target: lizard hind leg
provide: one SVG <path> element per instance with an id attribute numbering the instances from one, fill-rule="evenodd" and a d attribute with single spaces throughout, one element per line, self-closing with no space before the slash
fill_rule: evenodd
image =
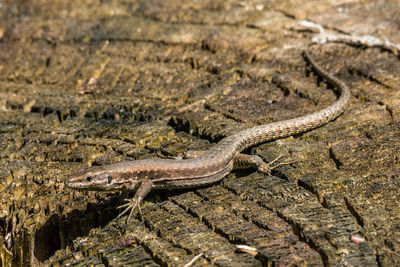
<path id="1" fill-rule="evenodd" d="M 284 156 L 281 155 L 277 157 L 269 163 L 265 162 L 262 158 L 256 155 L 254 155 L 242 154 L 240 153 L 235 156 L 234 161 L 234 169 L 253 168 L 254 168 L 263 173 L 270 174 L 271 174 L 271 171 L 278 167 L 285 165 L 288 165 L 293 163 L 297 161 L 282 162 L 277 164 L 274 164 Z"/>
<path id="2" fill-rule="evenodd" d="M 127 221 L 128 222 L 131 217 L 133 213 L 137 206 L 140 216 L 142 216 L 140 206 L 140 204 L 144 197 L 151 191 L 153 184 L 151 180 L 144 180 L 142 181 L 141 181 L 139 186 L 135 193 L 134 197 L 131 199 L 125 199 L 126 204 L 121 205 L 116 208 L 119 209 L 126 208 L 116 217 L 119 218 L 125 214 L 130 211 Z"/>

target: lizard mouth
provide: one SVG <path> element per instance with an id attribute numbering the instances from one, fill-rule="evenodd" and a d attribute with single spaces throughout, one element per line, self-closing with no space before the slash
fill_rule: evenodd
<path id="1" fill-rule="evenodd" d="M 65 183 L 66 187 L 72 189 L 80 189 L 84 187 L 84 185 L 83 185 L 78 181 L 74 181 L 74 179 L 72 178 L 70 178 L 65 181 Z"/>
<path id="2" fill-rule="evenodd" d="M 119 190 L 124 188 L 124 184 L 115 183 L 115 182 L 111 184 L 106 181 L 107 180 L 100 179 L 96 179 L 89 177 L 70 177 L 65 181 L 65 185 L 67 188 L 74 189 L 88 190 L 95 191 L 112 191 Z"/>

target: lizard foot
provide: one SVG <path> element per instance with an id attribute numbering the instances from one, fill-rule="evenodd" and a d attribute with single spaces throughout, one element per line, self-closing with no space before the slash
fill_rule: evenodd
<path id="1" fill-rule="evenodd" d="M 263 162 L 258 166 L 258 169 L 259 171 L 267 174 L 270 175 L 272 170 L 276 169 L 278 167 L 286 165 L 289 165 L 298 161 L 293 161 L 283 162 L 275 164 L 275 163 L 283 157 L 283 155 L 280 155 L 270 162 L 269 163 Z"/>
<path id="2" fill-rule="evenodd" d="M 140 205 L 141 199 L 136 197 L 135 197 L 131 199 L 126 199 L 123 201 L 128 202 L 128 203 L 118 206 L 117 209 L 119 209 L 126 208 L 116 217 L 119 218 L 125 214 L 130 211 L 127 221 L 128 222 L 132 215 L 134 210 L 135 210 L 137 206 L 138 210 L 139 213 L 141 217 L 142 215 Z"/>
<path id="3" fill-rule="evenodd" d="M 134 197 L 131 199 L 125 199 L 126 204 L 121 205 L 116 208 L 119 209 L 126 208 L 116 217 L 118 218 L 130 211 L 127 221 L 128 222 L 132 215 L 134 210 L 137 208 L 140 216 L 142 219 L 142 214 L 140 206 L 140 204 L 144 197 L 150 192 L 153 185 L 152 181 L 148 179 L 149 180 L 144 180 L 140 181 L 140 182 Z"/>

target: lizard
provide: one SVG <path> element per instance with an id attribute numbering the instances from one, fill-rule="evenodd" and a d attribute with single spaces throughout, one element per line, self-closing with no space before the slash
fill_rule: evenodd
<path id="1" fill-rule="evenodd" d="M 287 120 L 256 126 L 226 137 L 222 139 L 208 150 L 204 151 L 195 157 L 186 159 L 154 158 L 122 162 L 106 165 L 89 167 L 79 171 L 67 179 L 66 186 L 73 189 L 110 191 L 111 190 L 135 190 L 134 196 L 118 208 L 126 208 L 117 216 L 120 217 L 129 211 L 128 221 L 136 207 L 141 215 L 140 204 L 144 197 L 153 189 L 172 189 L 189 188 L 209 185 L 221 180 L 237 166 L 243 166 L 252 167 L 263 173 L 271 173 L 271 163 L 266 163 L 260 156 L 239 153 L 245 149 L 264 142 L 297 134 L 319 127 L 331 121 L 343 113 L 347 106 L 350 98 L 350 90 L 344 82 L 320 67 L 305 50 L 302 55 L 315 72 L 340 91 L 340 95 L 334 103 L 323 109 L 310 114 Z"/>

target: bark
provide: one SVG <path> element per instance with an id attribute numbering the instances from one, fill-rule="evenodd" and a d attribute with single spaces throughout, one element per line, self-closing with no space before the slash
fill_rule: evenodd
<path id="1" fill-rule="evenodd" d="M 182 266 L 201 253 L 195 266 L 283 266 L 393 266 L 400 265 L 400 141 L 400 90 L 400 63 L 396 44 L 400 43 L 398 5 L 395 1 L 196 1 L 120 1 L 53 1 L 34 0 L 30 1 L 2 1 L 0 14 L 0 266 L 51 265 L 91 265 Z M 351 104 L 344 114 L 334 121 L 313 131 L 260 145 L 245 152 L 259 154 L 269 162 L 279 155 L 294 163 L 277 168 L 270 176 L 251 170 L 231 172 L 222 182 L 207 187 L 175 191 L 161 190 L 151 192 L 141 204 L 142 216 L 135 216 L 127 225 L 116 208 L 133 192 L 80 192 L 65 188 L 64 181 L 81 167 L 163 155 L 176 156 L 187 150 L 206 149 L 225 136 L 256 125 L 292 118 L 321 109 L 335 101 L 335 91 L 309 71 L 301 55 L 302 50 L 311 50 L 317 62 L 348 84 L 352 93 Z M 360 36 L 371 35 L 391 43 L 372 45 L 341 38 L 322 43 L 311 38 L 321 35 L 317 27 L 311 27 L 304 20 L 319 25 L 332 35 Z M 257 248 L 257 255 L 237 251 L 237 243 Z"/>

